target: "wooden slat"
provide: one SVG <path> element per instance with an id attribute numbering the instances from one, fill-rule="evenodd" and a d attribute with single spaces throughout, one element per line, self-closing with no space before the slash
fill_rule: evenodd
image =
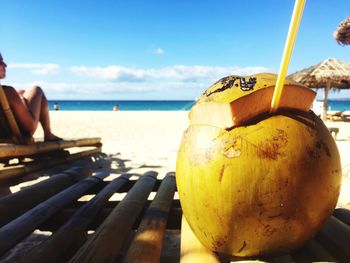
<path id="1" fill-rule="evenodd" d="M 196 262 L 207 263 L 220 263 L 219 259 L 216 254 L 211 251 L 202 245 L 195 235 L 192 231 L 187 221 L 184 216 L 182 216 L 181 227 L 181 254 L 180 263 L 192 263 Z"/>
<path id="2" fill-rule="evenodd" d="M 269 259 L 265 261 L 265 260 L 262 262 L 277 263 L 291 263 L 295 262 L 295 261 L 291 255 L 283 255 L 281 256 L 274 257 L 272 258 L 267 258 Z M 255 259 L 254 262 L 256 262 Z"/>
<path id="3" fill-rule="evenodd" d="M 38 225 L 68 204 L 76 200 L 90 188 L 105 178 L 109 174 L 100 172 L 93 176 L 91 176 L 73 185 L 43 202 L 38 205 L 4 226 L 0 230 L 0 255 L 2 255 L 24 238 L 35 230 Z"/>
<path id="4" fill-rule="evenodd" d="M 4 112 L 2 110 L 0 105 L 0 142 L 1 142 L 7 139 L 7 141 L 10 136 L 11 138 L 12 133 L 8 124 L 8 122 Z"/>
<path id="5" fill-rule="evenodd" d="M 33 185 L 25 188 L 13 194 L 8 195 L 0 199 L 0 227 L 8 223 L 26 211 L 32 208 L 41 202 L 54 195 L 75 183 L 86 177 L 91 175 L 92 171 L 89 169 L 81 167 L 73 167 L 66 170 L 61 173 L 54 175 L 47 179 Z"/>
<path id="6" fill-rule="evenodd" d="M 337 208 L 339 209 L 335 209 L 335 212 L 334 210 L 333 215 L 344 223 L 350 226 L 350 210 L 342 208 Z"/>
<path id="7" fill-rule="evenodd" d="M 142 176 L 115 209 L 111 213 L 93 235 L 74 256 L 69 262 L 113 262 L 116 258 L 134 223 L 145 203 L 149 194 L 153 188 L 156 181 L 156 172 L 148 172 Z"/>
<path id="8" fill-rule="evenodd" d="M 40 153 L 64 149 L 66 148 L 77 147 L 94 146 L 100 144 L 101 138 L 97 137 L 95 138 L 84 138 L 73 140 L 66 140 L 47 142 L 37 142 L 33 144 L 28 145 L 12 144 L 0 144 L 0 158 L 7 157 L 20 157 L 32 155 Z"/>
<path id="9" fill-rule="evenodd" d="M 1 109 L 6 117 L 9 127 L 12 133 L 13 134 L 12 139 L 14 142 L 20 142 L 20 138 L 22 137 L 21 133 L 14 116 L 11 110 L 6 96 L 2 86 L 0 82 L 0 103 Z"/>
<path id="10" fill-rule="evenodd" d="M 54 263 L 67 262 L 74 254 L 81 245 L 86 241 L 87 237 L 86 229 L 91 223 L 110 197 L 122 187 L 128 180 L 131 175 L 129 174 L 124 174 L 111 182 L 92 199 L 78 210 L 76 212 L 64 225 L 47 240 L 40 244 L 32 250 L 30 254 L 26 255 L 25 262 L 41 263 L 40 262 L 46 263 L 48 258 L 50 258 L 50 263 Z"/>
<path id="11" fill-rule="evenodd" d="M 87 150 L 72 154 L 67 156 L 63 156 L 58 158 L 53 158 L 47 159 L 44 161 L 39 162 L 39 161 L 35 162 L 35 161 L 30 163 L 13 166 L 2 168 L 0 171 L 0 180 L 2 180 L 14 178 L 22 175 L 31 173 L 39 170 L 68 162 L 79 158 L 89 156 L 95 153 L 101 152 L 101 148 L 95 148 L 93 149 Z"/>
<path id="12" fill-rule="evenodd" d="M 128 250 L 123 262 L 126 263 L 130 263 L 137 262 L 142 263 L 155 262 L 153 263 L 159 262 L 163 241 L 164 233 L 169 213 L 176 187 L 174 172 L 165 177 L 154 199 L 144 215 L 140 225 L 129 249 Z"/>
<path id="13" fill-rule="evenodd" d="M 53 232 L 58 231 L 61 225 L 65 223 L 79 208 L 65 208 L 58 213 L 53 217 L 46 221 L 38 227 L 40 230 Z M 179 230 L 181 227 L 181 219 L 182 215 L 181 208 L 176 208 L 173 204 L 169 214 L 168 219 L 166 227 L 167 230 Z M 99 213 L 95 219 L 94 219 L 89 227 L 92 230 L 96 230 L 99 226 L 107 217 L 111 212 L 115 206 L 119 205 L 119 202 L 110 201 L 106 203 L 106 206 L 111 206 L 110 203 L 115 204 L 111 207 L 101 209 Z M 131 229 L 137 231 L 137 226 L 135 223 Z M 145 207 L 148 207 L 148 202 L 146 202 Z M 84 193 L 87 194 L 89 193 Z"/>
<path id="14" fill-rule="evenodd" d="M 50 220 L 45 220 L 44 224 L 49 224 L 60 217 L 54 228 L 58 231 L 49 238 L 34 248 L 34 252 L 28 254 L 23 258 L 24 262 L 68 262 L 70 257 L 75 253 L 70 262 L 114 262 L 116 258 L 121 262 L 157 262 L 162 244 L 164 228 L 169 229 L 169 222 L 175 218 L 165 219 L 171 215 L 181 216 L 181 209 L 178 200 L 172 200 L 175 187 L 174 177 L 168 175 L 162 181 L 156 180 L 154 171 L 141 176 L 135 183 L 126 179 L 118 186 L 117 179 L 110 183 L 99 181 L 83 193 L 96 193 L 95 197 L 89 201 L 83 202 L 76 202 L 62 208 L 60 202 L 48 202 L 49 209 L 36 209 L 53 197 L 29 211 L 36 211 L 29 220 L 22 217 L 24 214 L 8 224 L 12 223 L 21 218 L 19 226 L 11 232 L 6 232 L 6 238 L 1 227 L 0 232 L 0 253 L 4 241 L 16 245 L 24 236 L 13 241 L 17 231 L 23 233 L 23 224 L 35 225 L 26 235 L 34 229 L 42 226 L 42 215 L 47 218 L 46 213 L 51 213 Z M 255 262 L 312 262 L 317 261 L 340 262 L 350 262 L 349 247 L 349 225 L 344 223 L 348 218 L 350 211 L 345 209 L 338 209 L 333 212 L 340 220 L 333 217 L 329 220 L 315 238 L 306 243 L 303 247 L 289 255 L 283 255 L 279 257 L 265 258 L 261 257 L 249 259 Z M 190 229 L 187 222 L 182 222 L 181 235 L 181 262 L 226 262 L 243 260 L 213 253 L 202 246 Z M 106 201 L 113 191 L 129 191 L 122 201 Z M 132 237 L 134 232 L 137 232 L 124 258 L 124 251 L 128 238 Z M 98 228 L 86 242 L 86 230 Z M 158 191 L 153 201 L 147 200 L 150 191 Z M 66 214 L 55 213 L 52 217 L 51 208 Z M 180 228 L 179 222 L 172 223 L 176 230 Z M 42 185 L 40 192 L 44 189 Z"/>
<path id="15" fill-rule="evenodd" d="M 313 255 L 314 261 L 319 261 L 336 262 L 336 259 L 320 244 L 313 239 L 311 240 L 305 244 L 304 248 L 309 251 L 310 254 Z"/>
<path id="16" fill-rule="evenodd" d="M 319 232 L 316 237 L 320 240 L 320 242 L 325 244 L 325 246 L 330 254 L 334 256 L 341 261 L 345 258 L 350 259 L 350 226 L 341 221 L 333 216 L 325 223 L 325 224 Z"/>

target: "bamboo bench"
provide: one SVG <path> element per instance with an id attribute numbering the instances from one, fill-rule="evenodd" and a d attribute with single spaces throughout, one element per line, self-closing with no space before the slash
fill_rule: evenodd
<path id="1" fill-rule="evenodd" d="M 33 172 L 46 167 L 59 164 L 96 153 L 101 151 L 101 138 L 83 138 L 71 140 L 65 140 L 53 142 L 35 142 L 33 138 L 26 135 L 21 131 L 5 95 L 3 88 L 0 83 L 0 181 L 6 179 L 17 177 L 26 173 Z M 7 168 L 1 169 L 1 164 Z"/>
<path id="2" fill-rule="evenodd" d="M 138 177 L 125 173 L 112 180 L 106 180 L 108 173 L 97 170 L 88 171 L 83 167 L 73 167 L 13 194 L 8 195 L 0 199 L 0 253 L 2 262 L 153 262 L 226 262 L 243 260 L 211 252 L 202 247 L 189 228 L 182 215 L 180 203 L 177 197 L 174 173 L 170 172 L 161 180 L 157 178 L 157 172 L 149 171 Z M 251 259 L 269 262 L 310 262 L 317 261 L 350 262 L 350 211 L 345 209 L 336 209 L 333 215 L 315 237 L 301 248 L 287 255 L 271 258 L 257 258 Z M 36 240 L 37 245 L 20 245 L 31 239 Z M 45 231 L 53 232 L 50 236 L 44 235 Z M 110 199 L 116 192 L 118 197 Z"/>

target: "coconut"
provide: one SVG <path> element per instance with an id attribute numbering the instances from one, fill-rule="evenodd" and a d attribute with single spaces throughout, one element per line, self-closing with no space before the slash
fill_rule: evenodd
<path id="1" fill-rule="evenodd" d="M 340 190 L 341 180 L 341 165 L 337 146 L 324 123 L 313 112 L 308 111 L 314 97 L 308 89 L 295 83 L 285 82 L 291 88 L 284 91 L 283 108 L 273 115 L 267 113 L 270 105 L 265 103 L 276 80 L 277 75 L 261 74 L 245 77 L 232 76 L 218 82 L 208 89 L 198 101 L 190 113 L 190 125 L 184 134 L 177 156 L 176 179 L 181 205 L 185 216 L 192 230 L 202 244 L 213 251 L 244 257 L 261 255 L 282 254 L 297 248 L 312 237 L 329 217 L 336 205 Z M 220 105 L 218 109 L 230 109 L 212 113 L 223 118 L 224 122 L 210 116 L 215 107 L 213 103 Z M 260 106 L 247 108 L 252 103 L 258 101 L 255 92 L 259 93 L 261 98 Z M 233 82 L 227 87 L 227 79 L 239 79 L 238 86 Z M 295 106 L 291 97 L 296 97 L 298 92 L 300 97 Z M 253 85 L 244 91 L 241 84 L 246 88 L 249 81 Z M 198 109 L 204 109 L 202 117 Z M 237 103 L 237 99 L 245 103 Z"/>

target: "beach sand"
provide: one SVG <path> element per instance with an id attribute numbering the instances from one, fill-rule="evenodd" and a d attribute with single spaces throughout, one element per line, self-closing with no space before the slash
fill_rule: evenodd
<path id="1" fill-rule="evenodd" d="M 102 137 L 103 147 L 103 152 L 114 156 L 131 172 L 140 172 L 150 170 L 154 170 L 159 172 L 159 178 L 165 177 L 166 172 L 175 171 L 176 163 L 176 155 L 183 133 L 188 125 L 188 111 L 120 111 L 116 112 L 98 111 L 55 111 L 51 113 L 52 129 L 56 134 L 65 138 L 98 137 Z M 326 122 L 327 127 L 338 127 L 339 131 L 336 142 L 341 156 L 343 172 L 343 177 L 342 190 L 339 199 L 338 206 L 350 208 L 350 156 L 349 152 L 350 146 L 350 122 Z M 42 132 L 39 128 L 34 137 L 42 137 Z"/>

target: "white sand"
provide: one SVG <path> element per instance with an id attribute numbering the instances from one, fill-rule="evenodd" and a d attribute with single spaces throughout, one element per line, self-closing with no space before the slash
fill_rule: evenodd
<path id="1" fill-rule="evenodd" d="M 339 132 L 336 138 L 336 141 L 340 155 L 341 159 L 343 174 L 342 189 L 339 197 L 338 204 L 339 207 L 345 207 L 350 209 L 350 122 L 335 122 L 327 121 L 326 124 L 329 127 L 335 127 L 339 128 Z"/>
<path id="2" fill-rule="evenodd" d="M 104 152 L 110 154 L 117 154 L 118 158 L 124 160 L 129 166 L 134 168 L 146 166 L 147 170 L 156 170 L 160 173 L 175 171 L 177 151 L 184 131 L 188 125 L 188 111 L 121 111 L 117 112 L 97 111 L 58 111 L 56 112 L 50 112 L 52 121 L 52 129 L 56 134 L 65 138 L 98 137 L 102 138 Z M 341 157 L 343 170 L 343 180 L 342 191 L 339 200 L 338 206 L 350 208 L 350 122 L 326 122 L 327 126 L 332 127 L 339 127 L 340 130 L 336 140 Z M 42 132 L 39 128 L 34 137 L 42 137 Z"/>

